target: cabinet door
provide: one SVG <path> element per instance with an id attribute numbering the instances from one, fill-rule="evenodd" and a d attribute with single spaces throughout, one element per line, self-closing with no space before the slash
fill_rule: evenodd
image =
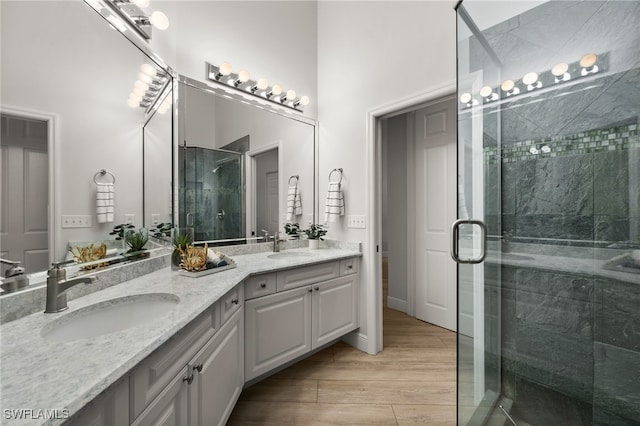
<path id="1" fill-rule="evenodd" d="M 221 328 L 220 332 L 213 337 L 196 356 L 190 364 L 194 375 L 194 381 L 189 389 L 190 397 L 191 425 L 224 425 L 229 417 L 242 390 L 244 382 L 244 313 L 241 309 L 236 311 L 226 324 Z"/>
<path id="2" fill-rule="evenodd" d="M 188 393 L 189 387 L 187 380 L 190 374 L 190 369 L 185 365 L 179 373 L 162 391 L 136 419 L 131 426 L 151 425 L 156 426 L 183 425 L 188 425 L 189 419 L 189 414 Z"/>
<path id="3" fill-rule="evenodd" d="M 115 426 L 129 424 L 129 380 L 128 376 L 111 386 L 107 391 L 106 391 L 95 399 L 76 415 L 73 416 L 66 425 L 71 426 Z"/>
<path id="4" fill-rule="evenodd" d="M 311 349 L 311 331 L 310 320 L 312 287 L 304 287 L 247 301 L 245 307 L 245 380 L 250 380 L 304 354 Z"/>
<path id="5" fill-rule="evenodd" d="M 312 325 L 312 347 L 315 348 L 330 342 L 358 328 L 358 284 L 359 274 L 354 274 L 313 286 Z"/>

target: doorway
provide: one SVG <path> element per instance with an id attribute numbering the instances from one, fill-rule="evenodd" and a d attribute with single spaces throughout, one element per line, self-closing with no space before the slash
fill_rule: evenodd
<path id="1" fill-rule="evenodd" d="M 381 213 L 382 258 L 388 272 L 388 287 L 384 302 L 389 307 L 406 313 L 419 319 L 450 330 L 456 331 L 456 267 L 449 255 L 450 235 L 450 225 L 456 218 L 456 106 L 454 97 L 446 96 L 382 116 L 379 120 L 380 125 Z"/>
<path id="2" fill-rule="evenodd" d="M 49 125 L 47 121 L 19 116 L 8 115 L 3 113 L 1 117 L 1 155 L 0 197 L 2 209 L 1 214 L 1 238 L 0 257 L 19 262 L 30 273 L 46 270 L 49 264 L 49 149 Z M 2 265 L 2 275 L 7 265 Z"/>
<path id="3" fill-rule="evenodd" d="M 248 181 L 251 190 L 247 190 L 247 194 L 252 194 L 248 199 L 249 224 L 247 231 L 253 236 L 260 235 L 265 231 L 272 233 L 280 229 L 279 211 L 280 191 L 279 160 L 280 151 L 278 142 L 258 150 L 250 151 L 247 154 L 249 176 Z"/>

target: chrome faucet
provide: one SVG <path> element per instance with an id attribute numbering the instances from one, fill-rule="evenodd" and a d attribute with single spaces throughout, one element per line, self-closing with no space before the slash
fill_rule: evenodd
<path id="1" fill-rule="evenodd" d="M 66 280 L 66 270 L 60 267 L 74 262 L 74 260 L 52 263 L 52 268 L 48 270 L 47 281 L 47 293 L 45 313 L 54 313 L 63 311 L 68 309 L 66 291 L 77 284 L 83 283 L 87 284 L 95 281 L 95 277 L 81 277 L 69 280 Z"/>
<path id="2" fill-rule="evenodd" d="M 279 231 L 276 231 L 273 238 L 273 252 L 279 252 L 280 250 L 279 244 L 280 242 L 284 242 L 286 240 L 280 239 L 279 233 L 280 235 Z"/>

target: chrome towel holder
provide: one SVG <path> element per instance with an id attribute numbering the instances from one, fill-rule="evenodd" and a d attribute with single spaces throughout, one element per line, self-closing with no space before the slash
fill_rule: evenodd
<path id="1" fill-rule="evenodd" d="M 104 183 L 110 183 L 115 184 L 116 179 L 114 175 L 110 172 L 104 169 L 102 169 L 93 176 L 93 180 L 95 184 Z M 107 175 L 111 176 L 112 182 L 98 182 L 97 178 L 106 176 Z"/>
<path id="2" fill-rule="evenodd" d="M 338 172 L 340 176 L 338 183 L 341 183 L 343 176 L 343 169 L 341 168 L 334 168 L 329 174 L 329 182 L 333 182 L 331 180 L 331 178 L 334 172 Z"/>
<path id="3" fill-rule="evenodd" d="M 288 181 L 288 185 L 291 186 L 291 183 L 292 179 L 295 179 L 295 185 L 297 186 L 299 179 L 299 175 L 291 175 Z"/>

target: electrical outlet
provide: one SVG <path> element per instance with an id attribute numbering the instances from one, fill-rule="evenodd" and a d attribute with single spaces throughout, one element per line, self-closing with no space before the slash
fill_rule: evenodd
<path id="1" fill-rule="evenodd" d="M 62 215 L 62 228 L 92 228 L 92 217 L 89 215 Z"/>
<path id="2" fill-rule="evenodd" d="M 133 225 L 135 220 L 135 214 L 125 214 L 125 224 L 129 224 Z"/>
<path id="3" fill-rule="evenodd" d="M 156 224 L 160 223 L 160 214 L 152 214 L 151 216 L 153 225 L 158 225 Z"/>
<path id="4" fill-rule="evenodd" d="M 363 229 L 366 228 L 366 216 L 364 215 L 349 215 L 348 218 L 348 228 L 359 228 Z"/>

